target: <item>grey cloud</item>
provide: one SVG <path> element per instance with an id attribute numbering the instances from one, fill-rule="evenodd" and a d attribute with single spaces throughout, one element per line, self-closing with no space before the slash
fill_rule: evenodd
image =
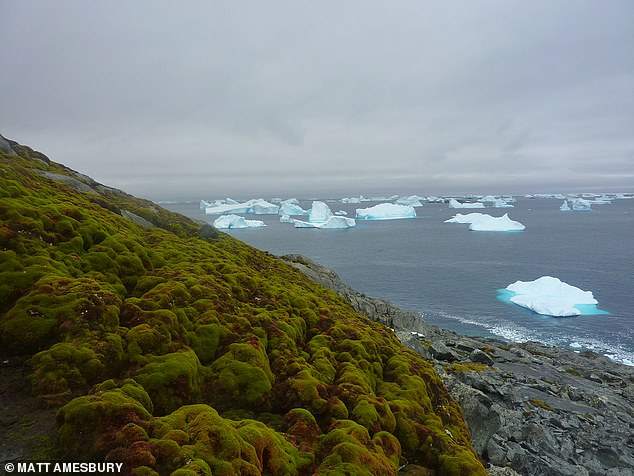
<path id="1" fill-rule="evenodd" d="M 157 2 L 101 2 L 28 0 L 0 4 L 0 59 L 7 72 L 0 76 L 3 103 L 0 113 L 1 134 L 29 144 L 96 179 L 154 199 L 208 197 L 212 190 L 234 195 L 269 192 L 278 195 L 322 190 L 342 194 L 380 190 L 393 193 L 523 192 L 583 187 L 634 189 L 632 160 L 634 120 L 634 5 L 631 1 L 557 1 L 341 2 Z"/>

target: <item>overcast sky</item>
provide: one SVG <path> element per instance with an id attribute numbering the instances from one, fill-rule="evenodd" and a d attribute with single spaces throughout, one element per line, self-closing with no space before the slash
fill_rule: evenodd
<path id="1" fill-rule="evenodd" d="M 225 197 L 351 195 L 391 194 L 514 193 L 557 191 L 634 191 L 634 0 L 298 1 L 134 1 L 0 0 L 0 134 L 31 146 L 98 181 L 150 199 L 207 199 Z"/>

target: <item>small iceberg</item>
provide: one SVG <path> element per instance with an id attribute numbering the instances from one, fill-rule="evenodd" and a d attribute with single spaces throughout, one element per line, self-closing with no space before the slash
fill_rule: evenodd
<path id="1" fill-rule="evenodd" d="M 423 206 L 421 202 L 425 198 L 415 195 L 411 195 L 413 196 L 398 198 L 395 202 L 396 204 L 401 205 L 408 205 L 414 207 L 421 207 Z"/>
<path id="2" fill-rule="evenodd" d="M 232 214 L 224 215 L 218 218 L 214 221 L 213 226 L 219 229 L 251 228 L 260 227 L 266 226 L 264 222 L 260 220 L 247 220 L 243 217 Z"/>
<path id="3" fill-rule="evenodd" d="M 466 202 L 464 203 L 452 198 L 449 202 L 449 208 L 472 208 L 470 209 L 479 208 L 485 208 L 484 204 L 480 202 Z"/>
<path id="4" fill-rule="evenodd" d="M 608 314 L 597 308 L 598 301 L 593 296 L 592 292 L 579 289 L 551 276 L 544 276 L 532 281 L 517 281 L 498 291 L 498 298 L 504 301 L 513 303 L 531 310 L 542 315 L 558 317 L 564 317 L 595 314 Z"/>
<path id="5" fill-rule="evenodd" d="M 519 222 L 510 219 L 507 213 L 500 217 L 494 217 L 486 214 L 478 213 L 465 214 L 467 215 L 459 214 L 450 219 L 445 221 L 445 223 L 458 223 L 462 224 L 469 223 L 469 231 L 489 231 L 508 232 L 521 231 L 525 230 L 525 226 Z"/>
<path id="6" fill-rule="evenodd" d="M 417 216 L 414 207 L 410 205 L 403 205 L 388 203 L 384 203 L 363 209 L 356 209 L 356 218 L 364 220 L 384 220 L 397 219 L 414 218 Z"/>
<path id="7" fill-rule="evenodd" d="M 560 211 L 591 211 L 591 202 L 587 200 L 580 198 L 567 198 L 560 207 Z"/>

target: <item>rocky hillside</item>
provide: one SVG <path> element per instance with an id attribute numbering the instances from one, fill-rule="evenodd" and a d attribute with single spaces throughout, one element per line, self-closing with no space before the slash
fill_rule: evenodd
<path id="1" fill-rule="evenodd" d="M 401 310 L 387 301 L 367 296 L 343 284 L 334 272 L 301 256 L 286 256 L 286 260 L 317 282 L 329 287 L 348 300 L 354 308 L 376 321 L 393 328 L 403 343 L 435 364 L 435 368 L 455 399 L 460 403 L 473 437 L 473 444 L 480 457 L 491 464 L 490 473 L 556 476 L 626 476 L 634 474 L 634 367 L 617 364 L 606 357 L 590 352 L 581 353 L 531 342 L 520 344 L 488 339 L 468 338 L 427 324 L 418 314 Z"/>
<path id="2" fill-rule="evenodd" d="M 360 314 L 338 295 L 310 280 L 293 267 L 213 229 L 104 185 L 54 162 L 39 152 L 0 137 L 0 370 L 2 379 L 0 462 L 41 461 L 91 461 L 124 462 L 127 474 L 143 475 L 376 474 L 478 475 L 487 473 L 471 447 L 471 438 L 459 407 L 430 363 L 417 353 L 404 347 L 392 331 Z"/>

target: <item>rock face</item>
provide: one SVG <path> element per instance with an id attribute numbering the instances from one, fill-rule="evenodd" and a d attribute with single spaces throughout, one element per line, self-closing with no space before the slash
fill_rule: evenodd
<path id="1" fill-rule="evenodd" d="M 341 282 L 335 273 L 302 257 L 287 255 L 286 260 L 323 285 L 329 287 L 347 299 L 355 309 L 394 329 L 404 344 L 435 362 L 436 369 L 454 398 L 459 402 L 472 433 L 473 445 L 478 454 L 491 465 L 490 474 L 511 474 L 509 470 L 525 475 L 634 475 L 634 368 L 615 363 L 606 357 L 590 352 L 579 353 L 534 342 L 512 343 L 489 339 L 466 337 L 426 324 L 417 313 L 402 311 L 387 301 L 370 297 L 353 290 Z"/>

